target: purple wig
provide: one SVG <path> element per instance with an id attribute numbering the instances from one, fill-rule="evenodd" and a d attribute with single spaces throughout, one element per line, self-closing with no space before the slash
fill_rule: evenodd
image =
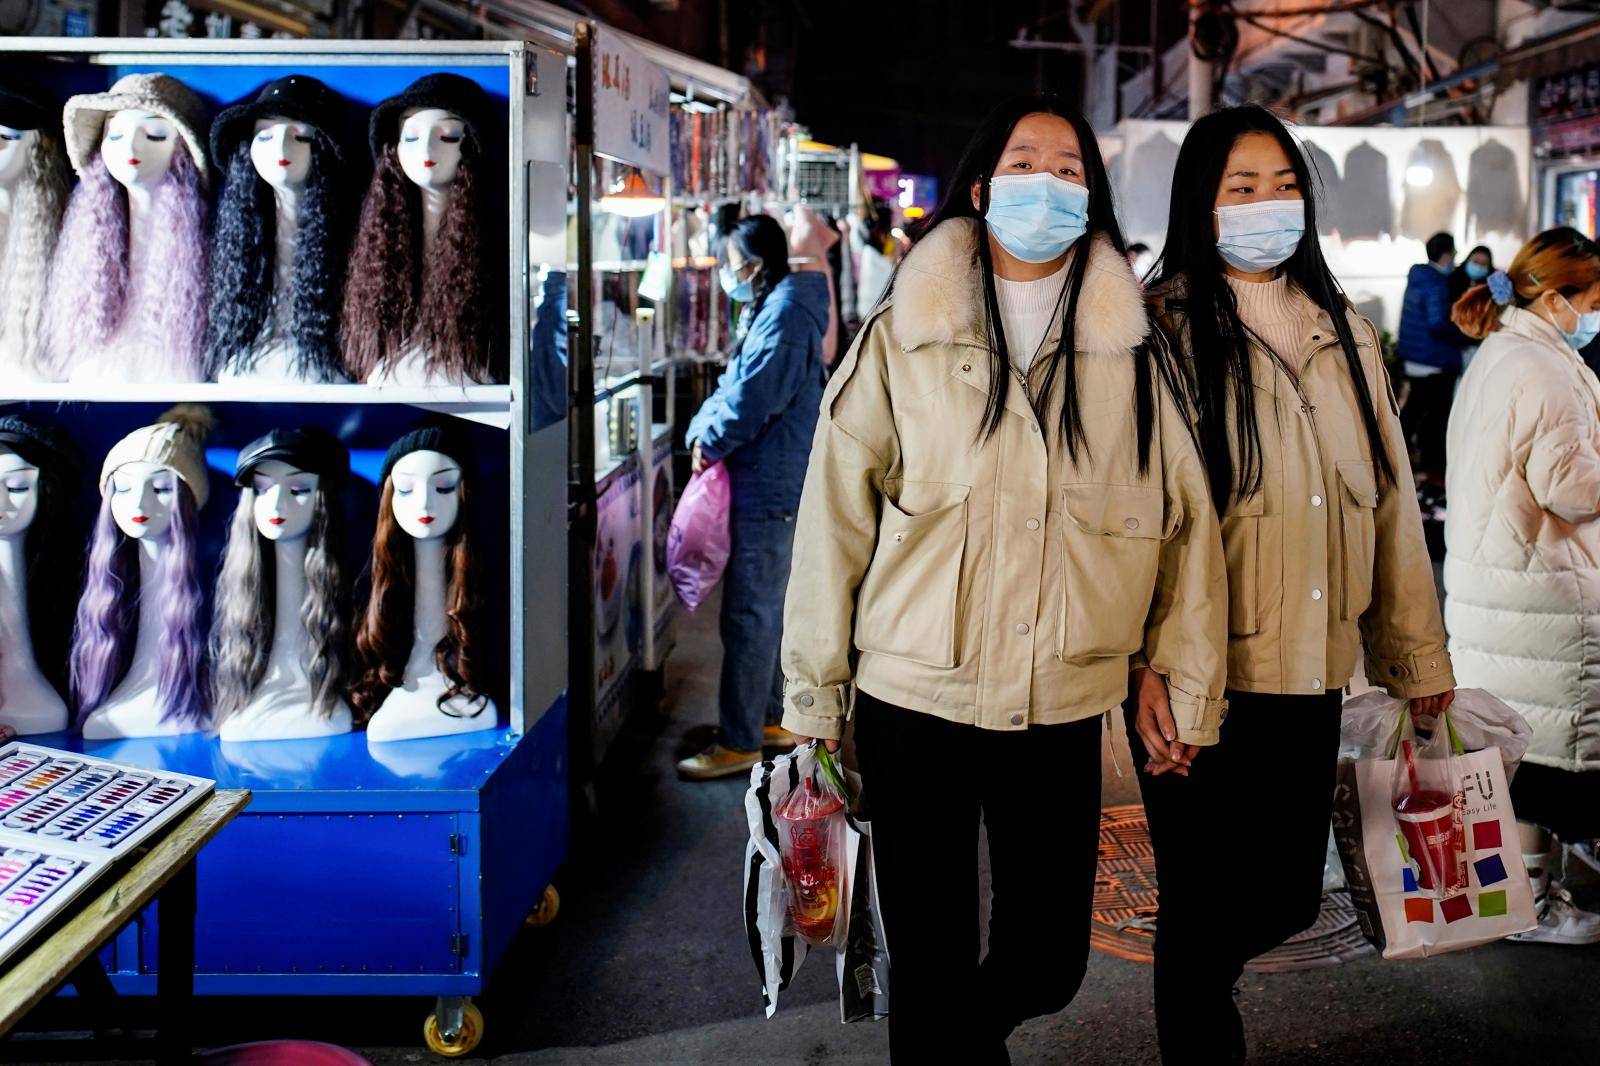
<path id="1" fill-rule="evenodd" d="M 104 496 L 92 538 L 83 594 L 79 604 L 70 660 L 70 688 L 79 723 L 106 700 L 129 669 L 138 629 L 138 601 L 145 592 L 158 597 L 163 655 L 157 689 L 158 697 L 165 706 L 163 721 L 181 720 L 203 725 L 207 717 L 201 673 L 204 638 L 201 628 L 202 591 L 196 573 L 197 506 L 191 489 L 179 480 L 176 504 L 168 534 L 168 547 L 154 588 L 141 590 L 137 544 L 114 523 L 109 492 Z"/>
<path id="2" fill-rule="evenodd" d="M 130 271 L 128 192 L 112 177 L 98 153 L 70 197 L 52 267 L 45 319 L 45 366 L 57 377 L 67 377 L 75 360 L 122 337 L 168 360 L 167 372 L 178 381 L 201 378 L 206 317 L 205 207 L 196 167 L 185 150 L 174 153 L 169 171 L 156 195 L 148 224 L 149 246 L 138 254 L 144 269 Z"/>

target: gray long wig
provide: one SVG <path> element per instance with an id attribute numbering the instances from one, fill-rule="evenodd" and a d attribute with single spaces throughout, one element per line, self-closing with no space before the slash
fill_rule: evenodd
<path id="1" fill-rule="evenodd" d="M 0 355 L 18 362 L 37 373 L 47 282 L 68 193 L 70 171 L 59 133 L 40 128 L 29 147 L 25 173 L 16 188 L 10 221 L 0 245 Z"/>
<path id="2" fill-rule="evenodd" d="M 254 517 L 255 490 L 243 487 L 230 526 L 216 593 L 210 645 L 214 721 L 219 724 L 248 705 L 265 674 L 273 640 L 276 607 L 275 552 L 272 542 L 259 534 Z M 342 533 L 337 505 L 323 481 L 316 490 L 305 558 L 306 595 L 299 617 L 310 639 L 311 656 L 308 668 L 314 710 L 325 717 L 333 715 L 346 694 L 350 672 L 348 591 L 341 561 Z"/>

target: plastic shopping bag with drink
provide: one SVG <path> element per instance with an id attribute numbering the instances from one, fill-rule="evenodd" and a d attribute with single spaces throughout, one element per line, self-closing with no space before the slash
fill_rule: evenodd
<path id="1" fill-rule="evenodd" d="M 1531 734 L 1525 722 L 1501 702 L 1480 690 L 1459 690 L 1454 707 L 1437 719 L 1414 723 L 1406 702 L 1375 691 L 1346 702 L 1341 727 L 1341 752 L 1335 798 L 1334 834 L 1365 935 L 1389 958 L 1417 958 L 1468 948 L 1533 928 L 1536 921 L 1531 889 L 1523 871 L 1508 783 Z"/>
<path id="2" fill-rule="evenodd" d="M 675 591 L 691 614 L 706 600 L 722 577 L 731 551 L 730 513 L 731 505 L 731 486 L 728 472 L 721 461 L 711 465 L 691 479 L 673 514 L 666 545 L 668 573 Z"/>
<path id="3" fill-rule="evenodd" d="M 870 826 L 852 815 L 851 806 L 859 784 L 823 746 L 814 742 L 754 768 L 745 803 L 750 832 L 745 861 L 745 921 L 752 952 L 761 979 L 767 1015 L 775 1013 L 779 993 L 785 989 L 812 946 L 836 949 L 842 1022 L 881 1017 L 887 1013 L 887 957 L 872 868 Z"/>

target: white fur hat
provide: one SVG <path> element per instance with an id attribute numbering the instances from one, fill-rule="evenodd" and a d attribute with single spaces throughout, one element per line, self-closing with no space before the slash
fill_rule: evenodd
<path id="1" fill-rule="evenodd" d="M 209 496 L 208 474 L 203 445 L 214 421 L 209 409 L 202 405 L 180 404 L 167 411 L 156 424 L 134 430 L 112 447 L 103 462 L 99 485 L 103 497 L 112 476 L 119 467 L 134 462 L 148 462 L 172 468 L 193 493 L 197 508 L 204 506 Z"/>
<path id="2" fill-rule="evenodd" d="M 203 131 L 206 127 L 203 103 L 193 91 L 168 74 L 129 74 L 117 81 L 108 92 L 73 96 L 65 102 L 63 118 L 66 147 L 73 168 L 81 176 L 98 152 L 106 119 L 115 112 L 130 109 L 144 110 L 163 116 L 176 126 L 195 165 L 203 188 L 208 182 L 208 166 Z"/>

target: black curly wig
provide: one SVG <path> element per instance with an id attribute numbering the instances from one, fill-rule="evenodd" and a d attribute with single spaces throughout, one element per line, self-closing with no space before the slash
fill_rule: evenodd
<path id="1" fill-rule="evenodd" d="M 258 176 L 250 156 L 250 139 L 238 142 L 228 159 L 213 231 L 210 316 L 206 340 L 206 376 L 215 379 L 223 370 L 249 371 L 255 364 L 272 311 L 276 246 L 276 203 L 272 188 Z M 337 156 L 332 143 L 322 131 L 316 130 L 311 145 L 311 163 L 299 213 L 291 275 L 289 331 L 296 373 L 307 380 L 337 380 L 342 368 L 339 347 L 339 316 L 342 300 L 344 241 L 337 185 Z"/>

